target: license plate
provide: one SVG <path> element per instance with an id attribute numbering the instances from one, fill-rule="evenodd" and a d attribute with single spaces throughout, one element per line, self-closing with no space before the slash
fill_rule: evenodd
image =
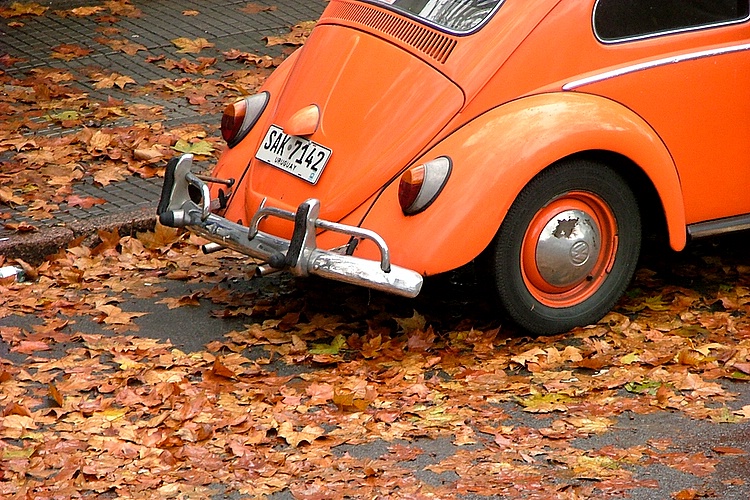
<path id="1" fill-rule="evenodd" d="M 271 125 L 259 149 L 256 154 L 256 158 L 315 185 L 332 153 L 332 150 L 305 138 L 286 134 L 279 126 Z"/>

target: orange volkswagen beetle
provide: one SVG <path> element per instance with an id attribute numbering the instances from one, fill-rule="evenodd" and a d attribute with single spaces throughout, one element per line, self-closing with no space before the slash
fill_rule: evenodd
<path id="1" fill-rule="evenodd" d="M 192 156 L 184 155 L 169 162 L 158 210 L 161 224 L 188 228 L 211 241 L 205 251 L 230 248 L 264 261 L 261 271 L 286 269 L 299 276 L 311 274 L 411 297 L 419 294 L 423 277 L 449 271 L 476 259 L 487 267 L 502 312 L 531 333 L 551 334 L 594 322 L 606 314 L 629 284 L 638 260 L 643 229 L 665 233 L 673 250 L 682 250 L 688 239 L 748 228 L 750 223 L 750 34 L 749 0 L 331 0 L 305 45 L 276 69 L 259 93 L 226 107 L 220 130 L 228 145 L 210 177 L 191 173 Z"/>

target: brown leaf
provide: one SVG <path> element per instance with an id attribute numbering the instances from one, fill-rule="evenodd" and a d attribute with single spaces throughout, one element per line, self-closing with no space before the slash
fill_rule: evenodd
<path id="1" fill-rule="evenodd" d="M 39 275 L 39 271 L 33 266 L 22 259 L 17 258 L 13 260 L 15 260 L 16 264 L 22 268 L 24 272 L 25 279 L 31 281 L 38 279 Z"/>
<path id="2" fill-rule="evenodd" d="M 255 14 L 268 11 L 273 11 L 277 10 L 277 6 L 269 6 L 256 4 L 251 2 L 244 7 L 238 10 L 242 12 L 250 14 Z"/>
<path id="3" fill-rule="evenodd" d="M 296 46 L 303 45 L 309 35 L 317 23 L 314 21 L 305 21 L 292 27 L 290 32 L 283 36 L 270 36 L 264 37 L 267 46 L 284 45 L 289 45 Z"/>
<path id="4" fill-rule="evenodd" d="M 46 343 L 42 341 L 32 340 L 22 340 L 18 345 L 11 348 L 11 352 L 17 352 L 28 355 L 40 351 L 46 351 L 50 349 L 50 346 Z"/>
<path id="5" fill-rule="evenodd" d="M 13 146 L 14 149 L 19 152 L 25 149 L 35 149 L 39 147 L 35 141 L 27 137 L 19 136 L 18 137 L 8 138 L 0 141 L 0 145 L 8 145 Z"/>
<path id="6" fill-rule="evenodd" d="M 161 64 L 159 66 L 171 71 L 172 70 L 179 70 L 189 74 L 197 74 L 208 75 L 216 72 L 216 70 L 210 67 L 217 62 L 215 58 L 198 57 L 196 62 L 194 62 L 184 58 L 179 61 L 176 61 L 172 59 L 167 59 Z"/>
<path id="7" fill-rule="evenodd" d="M 424 453 L 423 449 L 416 447 L 412 447 L 401 444 L 396 444 L 388 447 L 389 453 L 393 455 L 396 460 L 400 462 L 411 461 L 415 459 Z"/>
<path id="8" fill-rule="evenodd" d="M 121 75 L 117 73 L 112 73 L 108 75 L 99 74 L 92 80 L 96 83 L 94 85 L 95 89 L 112 88 L 116 86 L 122 89 L 128 84 L 137 84 L 135 80 L 128 76 Z"/>
<path id="9" fill-rule="evenodd" d="M 0 186 L 0 202 L 11 207 L 22 205 L 24 204 L 24 200 L 19 196 L 15 195 L 12 189 L 4 186 Z"/>
<path id="10" fill-rule="evenodd" d="M 701 496 L 697 489 L 692 488 L 684 489 L 671 495 L 674 500 L 694 500 L 700 496 Z"/>
<path id="11" fill-rule="evenodd" d="M 704 362 L 705 356 L 701 353 L 693 349 L 682 349 L 677 356 L 677 362 L 682 365 L 692 366 L 696 366 Z"/>
<path id="12" fill-rule="evenodd" d="M 61 59 L 67 61 L 80 57 L 84 57 L 92 52 L 93 50 L 76 45 L 70 44 L 62 44 L 52 48 L 52 58 Z"/>
<path id="13" fill-rule="evenodd" d="M 21 58 L 14 57 L 9 54 L 3 54 L 0 58 L 0 65 L 2 65 L 6 67 L 10 67 L 16 64 L 16 63 L 25 61 L 25 59 Z"/>
<path id="14" fill-rule="evenodd" d="M 20 415 L 28 417 L 32 417 L 31 411 L 24 405 L 12 402 L 2 411 L 2 416 L 15 415 Z M 0 382 L 4 382 L 13 379 L 7 372 L 2 372 L 9 376 L 5 378 L 0 376 Z"/>
<path id="15" fill-rule="evenodd" d="M 288 444 L 294 447 L 298 447 L 302 443 L 312 444 L 317 439 L 325 434 L 325 430 L 321 427 L 314 425 L 307 425 L 300 431 L 295 431 L 292 423 L 287 421 L 282 423 L 279 427 L 278 431 L 278 435 L 286 440 Z"/>
<path id="16" fill-rule="evenodd" d="M 587 358 L 583 359 L 575 364 L 575 366 L 588 369 L 597 371 L 601 369 L 608 364 L 612 360 L 606 356 L 593 356 L 595 357 Z"/>
<path id="17" fill-rule="evenodd" d="M 715 452 L 722 455 L 743 455 L 747 454 L 746 450 L 740 448 L 725 446 L 715 446 L 710 449 Z"/>
<path id="18" fill-rule="evenodd" d="M 141 10 L 129 3 L 128 0 L 110 0 L 105 2 L 104 2 L 106 6 L 111 12 L 113 15 L 117 15 L 122 16 L 133 18 L 139 18 L 142 14 Z"/>
<path id="19" fill-rule="evenodd" d="M 209 403 L 205 396 L 201 395 L 190 399 L 178 409 L 172 412 L 172 418 L 180 422 L 192 419 L 205 410 Z"/>
<path id="20" fill-rule="evenodd" d="M 102 37 L 98 37 L 93 40 L 107 46 L 116 51 L 122 52 L 132 56 L 136 55 L 138 51 L 148 51 L 147 47 L 140 44 L 138 44 L 126 39 L 114 39 Z"/>
<path id="21" fill-rule="evenodd" d="M 334 389 L 332 385 L 323 383 L 312 382 L 306 389 L 306 393 L 310 398 L 310 405 L 320 405 L 332 400 L 334 396 Z"/>
<path id="22" fill-rule="evenodd" d="M 148 249 L 160 249 L 169 247 L 178 241 L 182 233 L 179 229 L 165 226 L 157 222 L 153 232 L 147 232 L 137 233 L 138 240 Z"/>
<path id="23" fill-rule="evenodd" d="M 429 350 L 433 347 L 436 336 L 433 331 L 432 327 L 428 327 L 425 332 L 417 330 L 411 333 L 408 338 L 407 343 L 408 350 L 411 352 L 425 352 Z"/>
<path id="24" fill-rule="evenodd" d="M 364 394 L 360 391 L 355 391 L 345 388 L 334 388 L 332 402 L 342 411 L 364 411 L 375 398 L 375 394 L 365 393 Z"/>
<path id="25" fill-rule="evenodd" d="M 69 205 L 73 207 L 79 207 L 85 209 L 91 208 L 92 206 L 106 203 L 106 199 L 91 197 L 83 197 L 76 195 L 71 195 L 64 200 Z"/>
<path id="26" fill-rule="evenodd" d="M 33 16 L 42 16 L 48 9 L 48 7 L 43 7 L 37 3 L 31 2 L 29 3 L 13 2 L 9 8 L 0 8 L 0 17 L 7 18 L 17 17 L 26 15 Z"/>
<path id="27" fill-rule="evenodd" d="M 77 17 L 85 17 L 93 15 L 101 12 L 105 10 L 104 7 L 98 6 L 91 6 L 87 7 L 79 7 L 71 9 L 69 12 L 73 15 Z"/>
<path id="28" fill-rule="evenodd" d="M 142 316 L 148 313 L 129 313 L 122 311 L 122 309 L 116 306 L 109 304 L 104 304 L 96 307 L 96 310 L 102 313 L 101 321 L 109 325 L 126 325 L 131 323 L 133 318 Z"/>
<path id="29" fill-rule="evenodd" d="M 108 165 L 103 168 L 94 172 L 93 177 L 95 183 L 101 186 L 106 186 L 114 182 L 124 181 L 127 170 L 120 166 L 113 163 Z"/>
<path id="30" fill-rule="evenodd" d="M 56 402 L 59 407 L 63 407 L 64 403 L 64 399 L 61 393 L 53 383 L 48 384 L 48 392 L 50 397 Z"/>
<path id="31" fill-rule="evenodd" d="M 21 233 L 26 233 L 35 232 L 39 229 L 35 226 L 26 222 L 14 223 L 10 222 L 4 224 L 3 227 L 8 230 L 15 231 Z"/>
<path id="32" fill-rule="evenodd" d="M 705 477 L 711 475 L 715 470 L 715 466 L 720 463 L 720 459 L 709 458 L 705 454 L 701 453 L 688 454 L 674 452 L 676 453 L 667 453 L 659 457 L 659 462 L 681 471 L 689 473 L 699 477 Z"/>
<path id="33" fill-rule="evenodd" d="M 192 294 L 179 297 L 167 297 L 156 302 L 156 303 L 161 304 L 166 304 L 170 310 L 175 308 L 188 306 L 193 307 L 199 307 L 200 303 L 199 299 L 202 295 L 201 292 L 195 292 Z"/>
<path id="34" fill-rule="evenodd" d="M 216 357 L 212 366 L 211 373 L 218 376 L 226 378 L 233 379 L 237 376 L 233 371 L 223 364 L 219 358 L 220 357 Z"/>
<path id="35" fill-rule="evenodd" d="M 214 47 L 214 44 L 209 42 L 204 38 L 189 39 L 184 37 L 171 40 L 174 45 L 179 48 L 178 53 L 198 53 L 207 48 Z"/>
<path id="36" fill-rule="evenodd" d="M 116 249 L 119 243 L 120 239 L 119 231 L 115 227 L 112 231 L 100 230 L 96 233 L 100 240 L 99 244 L 91 250 L 91 255 L 99 255 L 108 250 Z"/>
<path id="37" fill-rule="evenodd" d="M 745 374 L 746 374 L 750 375 L 750 362 L 742 362 L 738 363 L 732 363 L 731 367 L 736 369 Z"/>

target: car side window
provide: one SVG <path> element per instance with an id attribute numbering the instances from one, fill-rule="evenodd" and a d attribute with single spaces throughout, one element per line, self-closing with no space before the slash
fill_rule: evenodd
<path id="1" fill-rule="evenodd" d="M 749 0 L 598 0 L 594 8 L 593 23 L 596 36 L 603 41 L 616 41 L 669 33 L 734 22 L 746 19 L 749 14 L 750 4 Z"/>

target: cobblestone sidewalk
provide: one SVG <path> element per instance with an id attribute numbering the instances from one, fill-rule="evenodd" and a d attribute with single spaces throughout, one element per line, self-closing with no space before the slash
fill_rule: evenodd
<path id="1" fill-rule="evenodd" d="M 157 63 L 165 60 L 200 61 L 200 57 L 217 58 L 210 77 L 216 79 L 243 64 L 221 55 L 230 49 L 275 57 L 281 55 L 284 48 L 280 46 L 267 47 L 264 37 L 285 35 L 297 23 L 317 19 L 325 6 L 325 0 L 259 0 L 255 1 L 177 0 L 162 2 L 138 0 L 123 3 L 139 10 L 139 16 L 117 16 L 105 8 L 102 0 L 62 0 L 36 3 L 48 8 L 41 14 L 12 12 L 13 1 L 0 1 L 0 77 L 0 95 L 9 93 L 40 69 L 58 68 L 74 76 L 74 85 L 83 91 L 88 99 L 105 102 L 109 99 L 160 109 L 164 127 L 176 127 L 186 124 L 203 124 L 215 131 L 220 119 L 219 103 L 211 110 L 187 104 L 184 99 L 168 99 L 157 93 L 135 93 L 127 89 L 165 79 L 198 78 L 203 76 Z M 48 219 L 31 219 L 27 205 L 0 204 L 0 255 L 36 260 L 76 237 L 94 232 L 98 229 L 141 227 L 153 224 L 155 207 L 161 190 L 161 178 L 130 175 L 123 180 L 100 186 L 88 175 L 73 184 L 73 194 L 106 201 L 87 208 L 61 203 Z M 89 75 L 96 69 L 129 77 L 137 83 L 126 88 L 98 88 Z M 26 138 L 60 136 L 77 133 L 82 126 L 66 128 L 50 121 L 36 130 L 18 129 Z M 8 146 L 3 147 L 4 133 L 0 128 L 0 172 L 18 168 L 17 150 Z M 204 39 L 213 46 L 197 54 L 182 53 L 172 41 L 179 38 Z M 145 48 L 131 54 L 107 44 L 107 27 L 116 28 L 118 36 Z M 80 47 L 86 54 L 66 60 L 54 54 L 53 47 Z M 6 227 L 10 221 L 15 225 L 25 223 L 35 227 L 36 231 L 22 232 Z M 74 8 L 101 6 L 101 10 L 89 15 L 75 15 Z M 0 121 L 12 118 L 13 108 L 0 106 Z M 117 126 L 129 124 L 126 116 Z"/>

